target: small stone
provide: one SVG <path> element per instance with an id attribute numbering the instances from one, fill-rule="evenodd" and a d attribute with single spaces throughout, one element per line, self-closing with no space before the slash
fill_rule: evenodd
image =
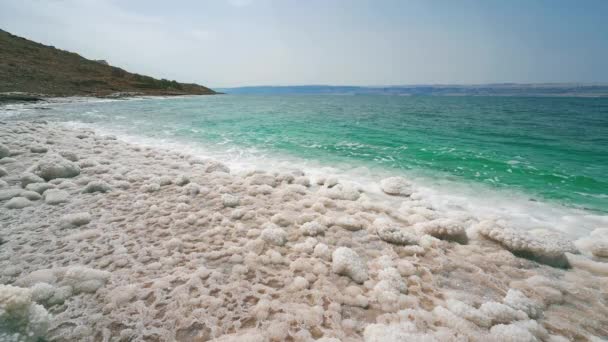
<path id="1" fill-rule="evenodd" d="M 410 183 L 402 177 L 392 177 L 384 179 L 380 182 L 382 191 L 389 195 L 402 196 L 411 196 L 412 192 Z"/>
<path id="2" fill-rule="evenodd" d="M 66 225 L 78 227 L 87 224 L 91 221 L 91 215 L 87 212 L 79 212 L 81 213 L 76 213 L 65 215 L 61 219 Z"/>
<path id="3" fill-rule="evenodd" d="M 5 204 L 5 207 L 11 209 L 20 209 L 24 208 L 33 204 L 31 201 L 24 197 L 14 197 Z"/>
<path id="4" fill-rule="evenodd" d="M 48 150 L 48 148 L 42 145 L 35 145 L 30 147 L 30 151 L 33 153 L 46 153 Z"/>
<path id="5" fill-rule="evenodd" d="M 78 157 L 74 152 L 70 151 L 62 151 L 58 153 L 66 159 L 70 161 L 74 162 L 78 161 L 79 158 Z"/>
<path id="6" fill-rule="evenodd" d="M 40 194 L 34 191 L 30 191 L 26 190 L 21 193 L 21 196 L 33 201 L 38 200 L 39 200 L 43 197 Z"/>
<path id="7" fill-rule="evenodd" d="M 334 273 L 347 276 L 357 283 L 364 283 L 368 278 L 367 266 L 355 251 L 347 247 L 338 247 L 332 254 L 332 270 Z"/>
<path id="8" fill-rule="evenodd" d="M 10 156 L 10 152 L 9 148 L 5 145 L 4 144 L 0 144 L 0 159 L 5 158 Z"/>
<path id="9" fill-rule="evenodd" d="M 238 206 L 240 201 L 238 197 L 230 194 L 223 194 L 221 198 L 224 207 L 234 207 Z"/>
<path id="10" fill-rule="evenodd" d="M 8 200 L 14 197 L 21 196 L 19 195 L 23 192 L 22 191 L 21 189 L 3 189 L 5 190 L 0 190 L 0 201 Z"/>
<path id="11" fill-rule="evenodd" d="M 62 190 L 54 189 L 50 189 L 44 192 L 44 197 L 45 203 L 52 205 L 63 203 L 68 201 L 69 195 L 66 191 Z"/>
<path id="12" fill-rule="evenodd" d="M 44 183 L 45 181 L 44 179 L 34 174 L 29 172 L 24 172 L 20 177 L 21 186 L 22 188 L 26 188 L 28 184 L 37 183 Z"/>
<path id="13" fill-rule="evenodd" d="M 80 167 L 76 164 L 56 154 L 51 154 L 53 155 L 48 155 L 36 165 L 33 169 L 33 173 L 43 178 L 47 181 L 57 178 L 70 178 L 78 176 L 80 173 Z"/>
<path id="14" fill-rule="evenodd" d="M 110 191 L 111 189 L 110 185 L 103 181 L 90 181 L 83 190 L 82 192 L 85 193 L 89 193 L 100 192 L 104 193 Z"/>
<path id="15" fill-rule="evenodd" d="M 0 177 L 6 176 L 8 173 L 6 169 L 2 167 L 0 167 Z"/>
<path id="16" fill-rule="evenodd" d="M 283 229 L 276 227 L 270 227 L 262 230 L 261 237 L 266 242 L 279 246 L 284 246 L 287 241 L 287 233 Z"/>
<path id="17" fill-rule="evenodd" d="M 48 183 L 32 183 L 25 186 L 26 190 L 29 190 L 34 191 L 40 194 L 42 194 L 49 189 L 51 189 L 55 188 L 55 185 Z"/>

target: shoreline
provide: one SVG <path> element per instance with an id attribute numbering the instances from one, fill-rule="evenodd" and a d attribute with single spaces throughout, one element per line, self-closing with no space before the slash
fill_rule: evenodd
<path id="1" fill-rule="evenodd" d="M 0 163 L 7 174 L 2 177 L 1 197 L 0 306 L 6 292 L 21 300 L 14 313 L 38 313 L 15 325 L 18 333 L 31 331 L 54 340 L 96 340 L 107 338 L 158 340 L 297 340 L 381 341 L 393 338 L 497 340 L 521 337 L 517 340 L 563 341 L 559 338 L 586 340 L 608 336 L 608 308 L 602 303 L 608 283 L 608 266 L 597 241 L 608 242 L 606 230 L 597 230 L 593 240 L 576 247 L 557 232 L 519 232 L 492 221 L 480 221 L 475 217 L 450 217 L 414 194 L 408 181 L 396 179 L 380 185 L 398 205 L 386 205 L 350 183 L 336 178 L 311 177 L 296 169 L 291 172 L 232 172 L 220 162 L 200 159 L 184 153 L 134 145 L 89 131 L 39 122 L 8 121 L 0 124 L 0 141 L 12 155 L 0 159 Z M 593 258 L 579 246 L 596 251 L 601 255 Z"/>

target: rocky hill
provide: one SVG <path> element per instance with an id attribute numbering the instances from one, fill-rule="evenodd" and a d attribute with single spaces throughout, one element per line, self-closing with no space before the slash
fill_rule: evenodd
<path id="1" fill-rule="evenodd" d="M 49 96 L 116 96 L 120 94 L 135 95 L 195 95 L 218 94 L 214 91 L 198 84 L 188 84 L 131 73 L 120 68 L 108 65 L 106 61 L 96 61 L 87 59 L 77 54 L 41 44 L 16 36 L 0 29 L 0 93 L 10 93 L 19 92 Z M 24 95 L 10 95 L 18 97 Z"/>

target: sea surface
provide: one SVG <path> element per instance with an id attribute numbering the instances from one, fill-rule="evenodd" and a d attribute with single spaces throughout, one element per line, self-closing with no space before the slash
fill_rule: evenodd
<path id="1" fill-rule="evenodd" d="M 64 122 L 73 126 L 93 128 L 135 142 L 215 157 L 236 168 L 299 168 L 309 172 L 341 175 L 377 190 L 372 184 L 385 176 L 401 175 L 409 178 L 419 186 L 421 192 L 441 206 L 482 212 L 495 217 L 506 216 L 531 228 L 549 226 L 566 231 L 583 233 L 599 227 L 608 227 L 608 98 L 478 97 L 418 97 L 371 95 L 343 96 L 333 95 L 222 95 L 218 96 L 77 101 L 30 105 L 16 105 L 0 108 L 0 118 L 11 119 L 33 118 Z"/>

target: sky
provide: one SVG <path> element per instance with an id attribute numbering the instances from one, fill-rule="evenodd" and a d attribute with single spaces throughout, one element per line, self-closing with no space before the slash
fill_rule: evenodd
<path id="1" fill-rule="evenodd" d="M 72 51 L 91 59 L 103 59 L 128 71 L 185 82 L 194 82 L 213 87 L 228 87 L 254 85 L 295 85 L 310 84 L 355 85 L 467 84 L 498 83 L 608 82 L 608 1 L 598 0 L 307 0 L 0 0 L 0 28 L 35 41 Z"/>

